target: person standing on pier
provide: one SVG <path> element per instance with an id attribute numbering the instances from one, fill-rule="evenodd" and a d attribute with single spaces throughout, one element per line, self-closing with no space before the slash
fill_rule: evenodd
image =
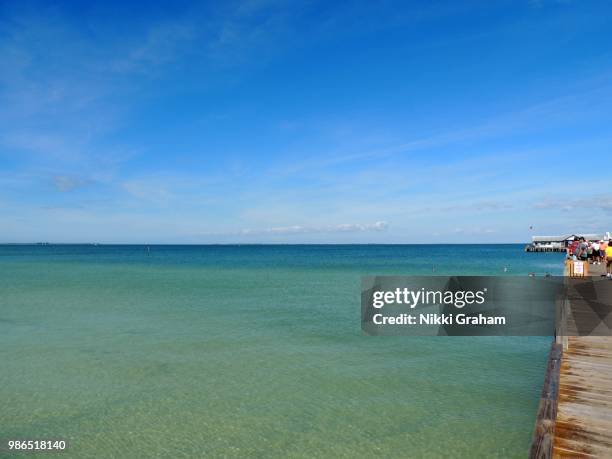
<path id="1" fill-rule="evenodd" d="M 593 255 L 593 264 L 597 264 L 600 265 L 602 261 L 600 254 L 600 244 L 597 240 L 592 243 Z"/>
<path id="2" fill-rule="evenodd" d="M 608 240 L 608 242 L 605 250 L 606 258 L 606 264 L 607 276 L 608 278 L 612 278 L 612 246 Z"/>
<path id="3" fill-rule="evenodd" d="M 586 261 L 588 257 L 588 246 L 586 242 L 585 241 L 584 237 L 580 237 L 578 246 L 576 247 L 574 255 L 576 256 L 578 260 Z"/>

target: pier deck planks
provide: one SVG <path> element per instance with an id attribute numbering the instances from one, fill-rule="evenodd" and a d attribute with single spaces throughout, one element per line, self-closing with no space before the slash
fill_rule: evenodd
<path id="1" fill-rule="evenodd" d="M 571 336 L 568 341 L 568 347 L 562 355 L 559 378 L 559 387 L 552 456 L 558 458 L 566 457 L 585 458 L 591 457 L 612 458 L 612 337 L 604 336 Z M 603 265 L 591 265 L 591 275 L 598 276 L 603 272 Z M 576 309 L 577 305 L 571 305 L 573 314 L 585 313 Z"/>
<path id="2" fill-rule="evenodd" d="M 584 337 L 570 337 L 568 349 L 563 352 L 559 380 L 559 393 L 553 445 L 553 457 L 612 457 L 612 337 L 600 337 L 586 336 Z"/>
<path id="3" fill-rule="evenodd" d="M 530 454 L 531 458 L 612 458 L 612 336 L 569 336 L 565 351 L 559 344 L 553 342 L 550 355 Z M 583 309 L 577 304 L 570 304 L 570 333 L 572 335 L 571 316 L 593 313 Z M 599 276 L 604 272 L 603 265 L 591 265 L 590 275 Z"/>

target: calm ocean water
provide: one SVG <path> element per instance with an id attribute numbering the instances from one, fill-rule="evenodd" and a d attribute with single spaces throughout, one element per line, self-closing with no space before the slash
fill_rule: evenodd
<path id="1" fill-rule="evenodd" d="M 181 457 L 525 457 L 528 450 L 550 342 L 550 338 L 464 337 L 370 337 L 360 334 L 360 275 L 373 274 L 448 274 L 516 275 L 562 273 L 562 254 L 525 254 L 522 245 L 392 246 L 367 245 L 323 246 L 150 246 L 74 246 L 0 246 L 0 438 L 59 438 L 71 442 L 65 458 L 114 457 L 128 458 Z"/>

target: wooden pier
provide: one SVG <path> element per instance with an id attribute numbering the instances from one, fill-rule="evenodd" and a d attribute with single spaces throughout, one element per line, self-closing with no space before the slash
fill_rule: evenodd
<path id="1" fill-rule="evenodd" d="M 583 318 L 596 313 L 584 302 L 569 300 L 568 323 L 568 337 L 557 337 L 552 343 L 530 454 L 531 458 L 612 458 L 612 336 L 576 336 L 576 317 L 580 317 L 583 324 Z M 590 265 L 590 275 L 598 277 L 603 273 L 603 265 Z"/>
<path id="2" fill-rule="evenodd" d="M 547 247 L 539 246 L 531 244 L 529 244 L 524 247 L 525 252 L 564 252 L 566 251 L 566 247 Z"/>
<path id="3" fill-rule="evenodd" d="M 585 336 L 583 337 L 569 337 L 568 349 L 563 351 L 559 380 L 559 392 L 554 432 L 553 457 L 593 457 L 612 458 L 612 341 L 611 337 Z"/>

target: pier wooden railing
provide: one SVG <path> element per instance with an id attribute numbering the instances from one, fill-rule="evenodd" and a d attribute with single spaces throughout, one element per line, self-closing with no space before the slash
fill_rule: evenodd
<path id="1" fill-rule="evenodd" d="M 597 264 L 578 266 L 574 260 L 566 264 L 566 278 L 568 290 L 559 308 L 561 320 L 551 347 L 530 453 L 531 458 L 567 457 L 578 458 L 612 458 L 612 365 L 612 342 L 610 316 L 612 294 L 610 282 L 605 279 L 605 266 Z M 587 329 L 583 328 L 585 321 L 593 322 Z M 575 277 L 581 278 L 577 283 L 569 280 Z"/>
<path id="2" fill-rule="evenodd" d="M 570 304 L 568 298 L 563 298 L 557 309 L 556 328 L 554 337 L 549 354 L 544 383 L 540 399 L 529 457 L 533 459 L 551 458 L 553 454 L 554 438 L 559 392 L 560 370 L 563 352 L 568 349 L 568 337 L 567 326 Z M 588 263 L 579 261 L 566 260 L 564 277 L 578 277 L 587 276 L 589 272 Z"/>
<path id="3" fill-rule="evenodd" d="M 534 432 L 529 457 L 541 459 L 552 457 L 554 441 L 554 434 L 557 412 L 559 389 L 559 380 L 561 361 L 563 350 L 562 344 L 557 343 L 556 339 L 551 344 L 544 383 L 540 399 Z"/>

